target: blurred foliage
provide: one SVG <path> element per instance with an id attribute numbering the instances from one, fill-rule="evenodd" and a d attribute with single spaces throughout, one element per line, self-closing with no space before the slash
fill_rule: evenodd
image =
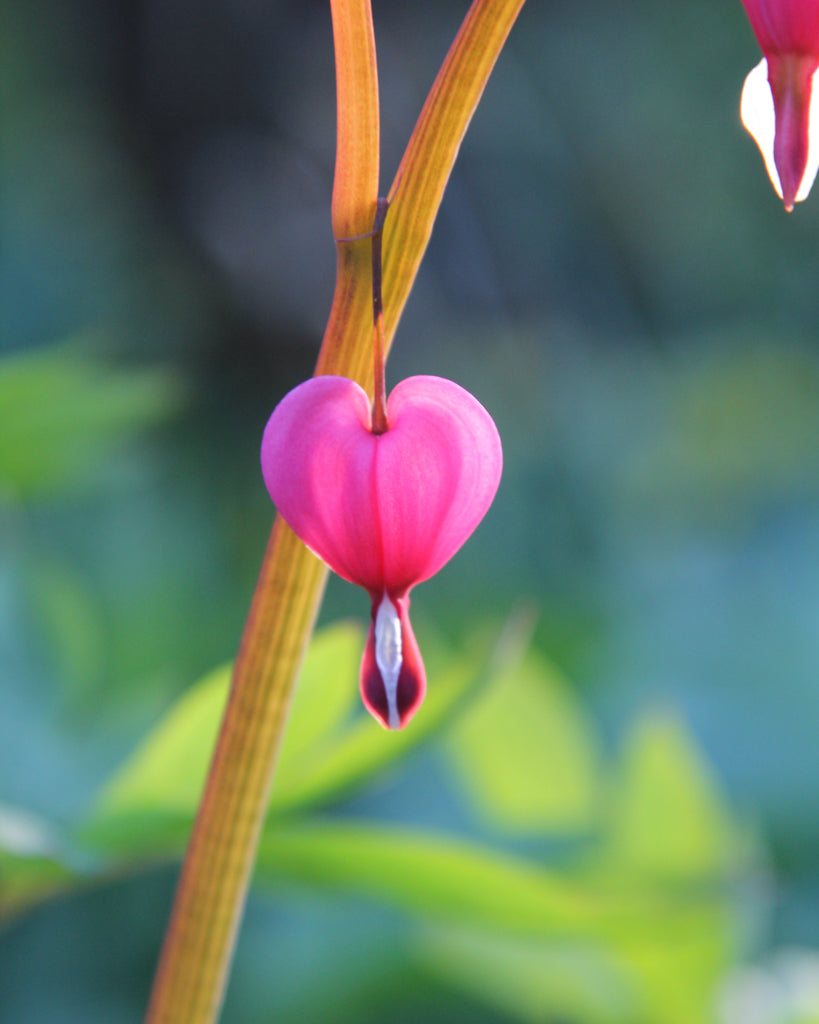
<path id="1" fill-rule="evenodd" d="M 178 400 L 173 382 L 165 372 L 108 369 L 76 349 L 65 348 L 8 358 L 0 367 L 0 419 L 4 426 L 0 444 L 0 477 L 7 491 L 6 499 L 29 500 L 80 486 L 90 467 L 97 463 L 105 450 L 128 436 L 145 429 L 145 425 L 167 416 Z"/>
<path id="2" fill-rule="evenodd" d="M 357 687 L 358 667 L 366 636 L 358 625 L 342 624 L 317 635 L 303 670 L 277 769 L 277 779 L 271 811 L 275 815 L 323 802 L 359 785 L 425 740 L 484 674 L 477 656 L 454 659 L 427 658 L 438 684 L 430 697 L 421 727 L 395 735 L 369 728 L 369 720 L 360 714 Z M 224 667 L 191 688 L 124 767 L 113 777 L 84 830 L 87 840 L 115 846 L 124 841 L 128 852 L 154 849 L 153 826 L 160 824 L 159 849 L 164 828 L 172 821 L 175 831 L 189 828 L 196 808 L 229 688 L 230 666 Z"/>
<path id="3" fill-rule="evenodd" d="M 225 1024 L 277 1020 L 582 1024 L 808 1024 L 819 1019 L 819 771 L 815 754 L 819 712 L 819 305 L 816 195 L 786 218 L 736 114 L 741 80 L 759 56 L 739 2 L 541 1 L 527 5 L 468 133 L 390 363 L 389 378 L 429 371 L 458 379 L 494 413 L 505 443 L 505 480 L 487 520 L 454 562 L 417 592 L 412 609 L 430 677 L 429 701 L 406 734 L 386 735 L 362 715 L 355 688 L 367 599 L 334 579 L 293 709 L 224 1016 Z M 256 465 L 262 427 L 276 399 L 310 371 L 331 297 L 334 262 L 329 216 L 334 136 L 333 68 L 327 3 L 104 4 L 94 0 L 0 3 L 0 1021 L 29 1024 L 139 1021 L 224 695 L 232 659 L 272 516 Z M 384 178 L 389 178 L 465 5 L 454 0 L 375 4 L 382 90 Z"/>
<path id="4" fill-rule="evenodd" d="M 509 666 L 507 678 L 498 682 L 459 721 L 451 741 L 455 765 L 464 785 L 472 790 L 477 801 L 485 804 L 485 815 L 513 830 L 553 833 L 559 830 L 579 831 L 592 822 L 597 802 L 597 749 L 589 724 L 576 707 L 570 691 L 549 664 L 531 654 L 523 663 Z"/>
<path id="5" fill-rule="evenodd" d="M 398 908 L 415 922 L 412 955 L 418 969 L 446 981 L 442 965 L 452 962 L 452 984 L 524 1021 L 559 1012 L 576 1021 L 706 1021 L 717 981 L 733 957 L 737 899 L 726 886 L 734 874 L 746 875 L 753 863 L 740 848 L 730 818 L 680 725 L 648 722 L 628 746 L 610 822 L 587 812 L 579 834 L 587 851 L 573 870 L 544 867 L 535 856 L 514 856 L 476 841 L 353 818 L 338 822 L 314 809 L 334 802 L 343 778 L 346 791 L 370 784 L 442 725 L 441 739 L 461 733 L 474 739 L 486 707 L 554 701 L 554 673 L 541 659 L 525 658 L 520 673 L 520 644 L 503 643 L 495 653 L 489 678 L 461 652 L 433 659 L 439 687 L 421 727 L 395 738 L 378 729 L 350 701 L 364 633 L 344 624 L 316 634 L 293 705 L 292 727 L 282 752 L 279 786 L 262 839 L 256 873 L 257 885 L 277 890 L 286 881 L 320 892 L 356 892 Z M 7 914 L 72 886 L 104 883 L 157 858 L 180 855 L 194 814 L 228 681 L 226 670 L 218 670 L 184 695 L 114 778 L 80 826 L 55 840 L 43 824 L 9 810 L 0 822 L 4 852 L 0 889 Z M 504 766 L 504 785 L 530 795 L 516 806 L 538 806 L 537 827 L 548 832 L 551 810 L 559 833 L 567 831 L 565 804 L 534 803 L 543 780 L 536 763 L 518 756 Z M 563 718 L 576 726 L 561 739 L 563 760 L 571 765 L 588 758 L 588 724 L 567 690 L 562 694 Z M 530 815 L 518 822 L 482 775 L 468 774 L 469 786 L 502 830 L 531 829 Z M 467 713 L 441 717 L 456 700 Z M 600 768 L 586 766 L 586 773 L 600 784 Z M 328 702 L 315 716 L 326 691 Z"/>

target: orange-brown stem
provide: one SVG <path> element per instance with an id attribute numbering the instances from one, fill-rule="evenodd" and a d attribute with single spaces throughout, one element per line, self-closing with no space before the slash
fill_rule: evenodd
<path id="1" fill-rule="evenodd" d="M 371 240 L 371 275 L 372 281 L 374 381 L 372 429 L 374 434 L 383 434 L 388 428 L 386 397 L 385 366 L 386 357 L 383 332 L 382 269 L 382 251 L 383 229 L 390 201 L 385 198 L 378 198 Z"/>
<path id="2" fill-rule="evenodd" d="M 217 1019 L 268 800 L 273 771 L 293 687 L 310 638 L 323 593 L 327 570 L 278 516 L 268 544 L 234 668 L 232 684 L 215 751 L 180 878 L 147 1013 L 146 1024 L 212 1024 Z M 376 61 L 370 0 L 330 0 L 336 60 L 338 137 L 332 208 L 333 235 L 338 238 L 355 237 L 368 229 L 378 188 L 379 166 L 379 124 Z M 365 242 L 339 243 L 335 294 L 316 369 L 316 373 L 339 373 L 369 385 L 369 298 L 368 247 Z"/>

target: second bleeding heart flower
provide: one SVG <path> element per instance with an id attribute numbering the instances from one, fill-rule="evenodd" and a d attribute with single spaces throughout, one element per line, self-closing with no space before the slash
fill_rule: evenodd
<path id="1" fill-rule="evenodd" d="M 788 210 L 808 195 L 819 168 L 819 103 L 815 81 L 819 60 L 819 0 L 742 0 L 764 56 L 763 60 L 747 76 L 742 92 L 741 113 L 742 122 L 758 144 L 772 182 Z"/>
<path id="2" fill-rule="evenodd" d="M 272 500 L 293 531 L 340 576 L 367 589 L 372 602 L 371 623 L 361 668 L 360 689 L 367 709 L 387 728 L 402 728 L 419 708 L 426 690 L 425 670 L 408 617 L 410 588 L 434 575 L 460 548 L 484 516 L 496 493 L 502 470 L 502 447 L 495 423 L 477 399 L 452 381 L 430 376 L 411 377 L 396 385 L 387 402 L 387 430 L 373 433 L 370 401 L 360 385 L 342 376 L 318 376 L 296 387 L 276 407 L 265 429 L 261 455 L 263 475 Z"/>

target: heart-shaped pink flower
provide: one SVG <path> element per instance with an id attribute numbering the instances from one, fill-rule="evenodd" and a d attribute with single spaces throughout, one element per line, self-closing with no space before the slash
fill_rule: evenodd
<path id="1" fill-rule="evenodd" d="M 473 396 L 452 381 L 432 376 L 411 377 L 396 385 L 387 403 L 388 430 L 378 435 L 372 432 L 370 399 L 359 385 L 344 376 L 320 376 L 304 382 L 284 397 L 271 416 L 264 433 L 261 456 L 263 476 L 273 502 L 295 533 L 340 576 L 367 589 L 372 599 L 372 619 L 361 671 L 361 694 L 370 712 L 389 729 L 403 727 L 419 707 L 426 689 L 424 668 L 408 617 L 410 588 L 436 573 L 465 542 L 489 508 L 501 479 L 502 461 L 501 441 L 491 416 Z"/>

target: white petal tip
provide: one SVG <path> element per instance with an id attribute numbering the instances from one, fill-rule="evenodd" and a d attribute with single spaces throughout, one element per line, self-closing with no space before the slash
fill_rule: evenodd
<path id="1" fill-rule="evenodd" d="M 397 610 L 385 592 L 379 607 L 375 622 L 375 658 L 384 686 L 387 700 L 388 714 L 387 726 L 391 729 L 399 729 L 402 725 L 397 703 L 397 688 L 403 662 L 402 633 L 400 618 Z"/>

